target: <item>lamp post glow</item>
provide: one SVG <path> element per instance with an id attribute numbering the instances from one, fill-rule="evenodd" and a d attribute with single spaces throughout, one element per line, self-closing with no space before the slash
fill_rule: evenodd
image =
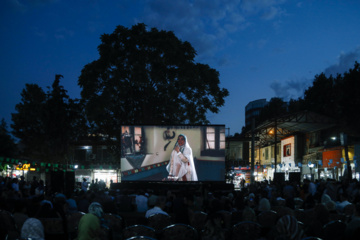
<path id="1" fill-rule="evenodd" d="M 312 169 L 314 166 L 314 164 L 310 162 L 308 164 L 309 170 L 310 168 L 311 181 L 313 181 Z"/>

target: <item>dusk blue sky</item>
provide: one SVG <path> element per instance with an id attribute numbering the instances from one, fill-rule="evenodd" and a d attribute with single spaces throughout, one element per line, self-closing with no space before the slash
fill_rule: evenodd
<path id="1" fill-rule="evenodd" d="M 306 0 L 302 1 L 288 0 L 120 0 L 77 0 L 73 1 L 55 0 L 0 0 L 0 43 L 1 47 L 0 58 L 0 118 L 4 118 L 9 127 L 11 123 L 11 113 L 15 113 L 15 105 L 21 101 L 20 94 L 26 83 L 36 83 L 47 92 L 47 86 L 51 86 L 56 74 L 64 75 L 60 82 L 72 98 L 80 98 L 80 89 L 77 83 L 83 66 L 99 58 L 97 48 L 100 43 L 100 36 L 105 33 L 111 34 L 119 24 L 128 28 L 137 23 L 144 23 L 149 27 L 172 31 L 181 40 L 190 42 L 197 52 L 196 62 L 207 64 L 220 72 L 221 87 L 229 89 L 230 95 L 218 114 L 208 114 L 208 118 L 212 124 L 225 124 L 232 134 L 240 132 L 245 123 L 245 106 L 251 101 L 263 98 L 281 97 L 285 100 L 301 97 L 304 91 L 312 82 L 315 75 L 324 72 L 328 74 L 342 73 L 353 67 L 356 60 L 360 62 L 360 0 Z"/>

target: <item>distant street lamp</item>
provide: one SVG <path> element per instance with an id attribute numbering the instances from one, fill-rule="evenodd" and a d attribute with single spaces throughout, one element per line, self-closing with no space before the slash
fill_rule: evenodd
<path id="1" fill-rule="evenodd" d="M 314 164 L 310 162 L 308 164 L 309 170 L 310 168 L 311 181 L 313 181 L 313 178 L 312 169 L 314 166 Z"/>

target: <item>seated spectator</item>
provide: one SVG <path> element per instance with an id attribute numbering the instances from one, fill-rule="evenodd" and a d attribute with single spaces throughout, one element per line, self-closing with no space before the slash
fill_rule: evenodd
<path id="1" fill-rule="evenodd" d="M 148 209 L 148 198 L 147 198 L 142 190 L 139 190 L 137 196 L 136 194 L 135 200 L 137 208 L 136 207 L 137 211 L 138 212 L 146 212 Z"/>
<path id="2" fill-rule="evenodd" d="M 258 209 L 257 207 L 258 212 L 268 211 L 272 209 L 271 208 L 270 201 L 266 198 L 261 198 L 259 202 Z"/>
<path id="3" fill-rule="evenodd" d="M 343 211 L 345 207 L 346 206 L 350 204 L 351 204 L 348 200 L 348 196 L 346 192 L 344 190 L 341 194 L 340 192 L 340 201 L 336 202 L 336 209 L 338 213 L 343 213 Z"/>
<path id="4" fill-rule="evenodd" d="M 54 208 L 54 205 L 52 201 L 48 200 L 49 198 L 48 196 L 47 199 L 41 201 L 40 203 L 40 207 L 37 212 L 36 212 L 34 217 L 39 218 L 37 219 L 44 218 L 61 218 L 61 214 Z"/>
<path id="5" fill-rule="evenodd" d="M 253 209 L 249 207 L 245 207 L 243 211 L 242 212 L 242 221 L 251 221 L 256 222 L 257 220 L 256 214 L 254 210 Z"/>
<path id="6" fill-rule="evenodd" d="M 77 212 L 78 210 L 77 204 L 75 199 L 75 195 L 73 192 L 72 194 L 68 194 L 68 197 L 66 201 L 67 202 L 69 207 L 68 211 L 71 212 Z"/>
<path id="7" fill-rule="evenodd" d="M 80 240 L 97 239 L 101 239 L 102 235 L 101 224 L 101 220 L 103 217 L 104 213 L 101 204 L 97 202 L 94 202 L 89 205 L 88 213 L 81 217 L 78 228 L 78 235 L 77 239 Z"/>
<path id="8" fill-rule="evenodd" d="M 204 226 L 204 230 L 202 231 L 201 238 L 203 240 L 225 240 L 226 238 L 225 239 L 226 234 L 224 229 L 222 216 L 221 215 L 220 213 L 213 213 L 209 215 L 207 220 Z"/>
<path id="9" fill-rule="evenodd" d="M 330 197 L 330 196 L 324 193 L 321 198 L 321 204 L 322 204 L 326 207 L 330 214 L 331 213 L 337 213 L 336 210 L 336 204 Z"/>
<path id="10" fill-rule="evenodd" d="M 345 239 L 356 239 L 359 237 L 360 229 L 360 203 L 359 201 L 356 205 L 355 211 L 355 215 L 351 217 L 350 221 L 347 223 L 347 227 L 345 231 Z"/>
<path id="11" fill-rule="evenodd" d="M 19 200 L 15 202 L 15 204 L 13 216 L 15 221 L 18 228 L 21 229 L 24 223 L 29 217 L 27 212 L 26 205 L 25 201 L 21 201 Z"/>
<path id="12" fill-rule="evenodd" d="M 328 210 L 324 204 L 317 204 L 314 209 L 314 215 L 311 222 L 307 227 L 306 234 L 309 236 L 320 237 L 318 238 L 322 237 L 322 232 L 323 226 L 327 224 L 330 220 L 330 215 Z"/>
<path id="13" fill-rule="evenodd" d="M 156 194 L 152 191 L 150 191 L 150 193 L 148 197 L 148 207 L 149 209 L 154 207 L 155 205 L 155 203 L 157 199 L 158 195 Z"/>
<path id="14" fill-rule="evenodd" d="M 21 229 L 21 238 L 24 239 L 29 239 L 44 240 L 45 238 L 44 228 L 40 220 L 39 220 L 35 218 L 28 218 L 24 223 Z"/>
<path id="15" fill-rule="evenodd" d="M 147 218 L 151 215 L 161 213 L 159 214 L 170 215 L 164 211 L 163 210 L 166 204 L 166 197 L 162 196 L 158 196 L 156 199 L 154 207 L 146 211 L 145 217 Z"/>
<path id="16" fill-rule="evenodd" d="M 299 226 L 297 219 L 294 216 L 286 215 L 282 217 L 277 221 L 275 230 L 276 232 L 275 234 L 276 238 L 274 239 L 281 239 L 294 240 L 298 239 L 298 240 L 302 239 L 303 235 L 303 231 Z"/>

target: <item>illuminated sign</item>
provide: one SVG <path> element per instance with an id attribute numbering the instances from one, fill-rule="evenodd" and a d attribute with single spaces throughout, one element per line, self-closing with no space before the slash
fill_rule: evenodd
<path id="1" fill-rule="evenodd" d="M 29 164 L 19 164 L 16 166 L 16 170 L 29 170 L 30 166 L 30 162 Z"/>

